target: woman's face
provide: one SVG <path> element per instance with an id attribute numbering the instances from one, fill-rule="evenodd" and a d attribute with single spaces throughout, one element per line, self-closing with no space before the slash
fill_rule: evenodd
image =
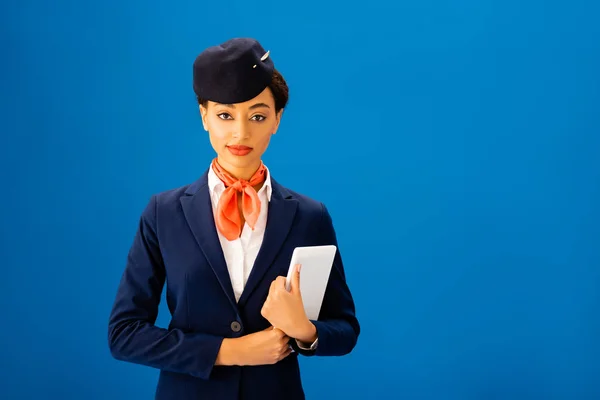
<path id="1" fill-rule="evenodd" d="M 262 156 L 269 144 L 271 136 L 277 132 L 283 110 L 276 114 L 274 100 L 271 89 L 267 88 L 252 100 L 241 103 L 231 104 L 223 104 L 209 101 L 206 107 L 200 106 L 200 110 L 204 127 L 209 132 L 210 142 L 216 153 L 219 164 L 230 173 L 239 178 L 248 179 L 260 166 Z"/>

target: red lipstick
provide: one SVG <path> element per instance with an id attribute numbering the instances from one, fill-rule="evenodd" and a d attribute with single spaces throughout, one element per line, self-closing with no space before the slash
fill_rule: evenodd
<path id="1" fill-rule="evenodd" d="M 237 156 L 242 156 L 246 155 L 252 151 L 252 148 L 247 146 L 239 145 L 230 145 L 232 146 L 227 146 L 228 150 L 233 154 Z"/>

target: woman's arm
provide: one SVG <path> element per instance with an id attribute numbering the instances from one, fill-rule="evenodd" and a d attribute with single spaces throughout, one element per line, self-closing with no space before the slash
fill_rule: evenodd
<path id="1" fill-rule="evenodd" d="M 109 318 L 108 335 L 109 347 L 112 355 L 117 359 L 179 373 L 186 373 L 199 378 L 208 379 L 217 360 L 223 337 L 199 333 L 186 333 L 178 329 L 169 330 L 155 326 L 159 304 L 165 280 L 165 269 L 159 249 L 156 233 L 156 198 L 154 195 L 141 215 L 138 229 L 129 252 L 125 270 L 122 276 L 114 304 Z"/>
<path id="2" fill-rule="evenodd" d="M 305 350 L 299 347 L 296 340 L 289 341 L 296 352 L 309 356 L 313 355 L 326 356 L 340 356 L 350 353 L 356 345 L 360 330 L 360 326 L 355 314 L 355 305 L 350 291 L 346 281 L 342 258 L 339 249 L 336 253 L 318 321 L 311 320 L 316 329 L 318 341 L 315 350 Z M 331 217 L 326 207 L 322 203 L 322 216 L 321 220 L 319 244 L 326 245 L 338 245 L 335 231 Z"/>

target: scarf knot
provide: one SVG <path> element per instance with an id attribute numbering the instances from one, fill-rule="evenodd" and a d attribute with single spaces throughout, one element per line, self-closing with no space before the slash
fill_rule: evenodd
<path id="1" fill-rule="evenodd" d="M 254 186 L 264 182 L 266 177 L 266 168 L 262 162 L 259 168 L 249 180 L 237 179 L 232 176 L 219 165 L 215 158 L 212 163 L 212 167 L 216 175 L 224 184 L 226 188 L 221 196 L 217 205 L 216 222 L 217 228 L 226 239 L 230 241 L 239 238 L 243 228 L 242 219 L 242 215 L 249 226 L 254 230 L 260 212 L 261 204 L 260 200 Z M 242 196 L 242 206 L 241 215 L 238 205 L 238 194 Z"/>
<path id="2" fill-rule="evenodd" d="M 245 189 L 245 188 L 249 186 L 249 182 L 244 180 L 242 180 L 240 179 L 231 185 L 232 188 L 239 192 L 243 192 Z"/>

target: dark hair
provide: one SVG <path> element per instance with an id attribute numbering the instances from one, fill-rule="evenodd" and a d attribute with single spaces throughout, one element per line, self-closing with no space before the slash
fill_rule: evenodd
<path id="1" fill-rule="evenodd" d="M 273 94 L 275 105 L 275 111 L 278 112 L 286 106 L 288 101 L 289 95 L 289 89 L 287 84 L 280 72 L 275 69 L 273 73 L 273 77 L 271 82 L 268 86 Z M 197 97 L 198 104 L 200 104 L 206 108 L 208 101 L 204 99 Z"/>

